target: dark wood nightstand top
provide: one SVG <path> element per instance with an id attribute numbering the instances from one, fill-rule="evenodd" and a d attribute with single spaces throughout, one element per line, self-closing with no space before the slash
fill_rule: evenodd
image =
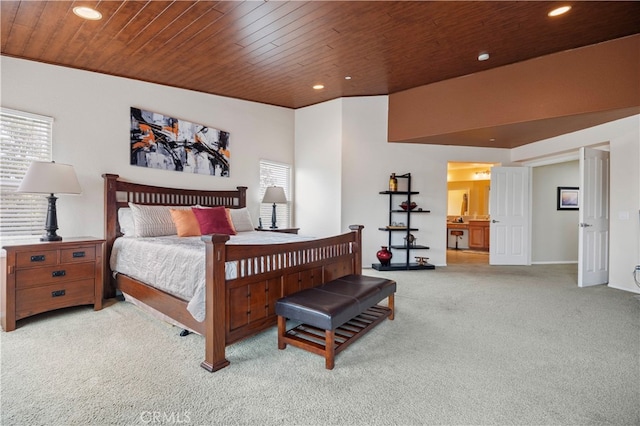
<path id="1" fill-rule="evenodd" d="M 63 237 L 63 240 L 59 241 L 41 241 L 37 235 L 32 238 L 19 238 L 13 239 L 9 238 L 0 240 L 0 247 L 5 249 L 8 248 L 17 248 L 27 246 L 32 246 L 36 247 L 41 246 L 50 246 L 63 247 L 66 245 L 76 245 L 82 243 L 95 243 L 104 242 L 104 239 L 87 236 L 81 237 Z"/>
<path id="2" fill-rule="evenodd" d="M 255 228 L 256 231 L 267 231 L 285 233 L 298 234 L 298 232 L 300 228 Z"/>

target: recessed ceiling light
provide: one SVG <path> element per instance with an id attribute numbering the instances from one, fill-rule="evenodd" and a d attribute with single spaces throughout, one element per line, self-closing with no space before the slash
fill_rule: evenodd
<path id="1" fill-rule="evenodd" d="M 350 76 L 345 76 L 345 80 L 350 80 L 353 78 Z"/>
<path id="2" fill-rule="evenodd" d="M 318 90 L 320 90 L 324 88 L 324 85 L 320 84 L 317 84 L 313 86 L 313 89 Z"/>
<path id="3" fill-rule="evenodd" d="M 483 52 L 478 55 L 478 61 L 485 61 L 489 59 L 489 54 L 485 52 Z"/>
<path id="4" fill-rule="evenodd" d="M 567 12 L 571 9 L 571 6 L 563 6 L 553 10 L 548 13 L 548 16 L 553 17 L 561 15 Z"/>
<path id="5" fill-rule="evenodd" d="M 99 20 L 102 18 L 102 14 L 96 10 L 88 7 L 83 6 L 73 7 L 73 12 L 78 16 L 85 19 L 90 20 Z"/>

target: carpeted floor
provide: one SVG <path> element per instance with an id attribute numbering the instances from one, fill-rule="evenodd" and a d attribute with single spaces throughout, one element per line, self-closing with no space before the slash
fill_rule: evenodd
<path id="1" fill-rule="evenodd" d="M 275 328 L 226 348 L 230 366 L 212 375 L 198 366 L 203 357 L 202 336 L 178 337 L 179 330 L 152 318 L 127 302 L 112 303 L 98 313 L 87 307 L 73 308 L 22 320 L 14 332 L 1 334 L 1 425 L 115 425 L 184 424 L 195 425 L 495 425 L 640 425 L 640 303 L 632 294 L 602 286 L 581 289 L 576 286 L 576 265 L 538 265 L 526 267 L 503 267 L 475 264 L 424 271 L 382 272 L 366 269 L 365 274 L 392 277 L 398 281 L 395 321 L 386 321 L 336 357 L 335 370 L 325 370 L 323 358 L 295 348 L 277 350 Z"/>

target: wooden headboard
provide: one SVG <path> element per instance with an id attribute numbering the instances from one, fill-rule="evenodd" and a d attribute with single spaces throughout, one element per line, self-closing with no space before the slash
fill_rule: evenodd
<path id="1" fill-rule="evenodd" d="M 246 207 L 246 193 L 247 187 L 238 186 L 236 190 L 195 190 L 160 187 L 123 181 L 119 179 L 119 175 L 111 174 L 103 174 L 104 182 L 104 206 L 106 250 L 105 256 L 107 268 L 104 290 L 106 298 L 115 297 L 115 290 L 111 283 L 111 271 L 109 267 L 109 261 L 113 244 L 116 238 L 121 235 L 118 220 L 118 208 L 127 207 L 129 202 L 147 205 L 158 205 L 181 206 L 187 205 L 216 206 L 222 206 L 230 208 L 239 208 Z"/>

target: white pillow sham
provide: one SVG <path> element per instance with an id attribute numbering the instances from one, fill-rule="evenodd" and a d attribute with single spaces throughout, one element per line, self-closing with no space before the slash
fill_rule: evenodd
<path id="1" fill-rule="evenodd" d="M 153 205 L 142 205 L 129 202 L 129 206 L 132 212 L 134 229 L 132 234 L 136 237 L 152 237 L 170 235 L 177 235 L 177 230 L 170 214 L 170 209 L 186 210 L 191 208 L 191 206 L 175 206 Z"/>
<path id="2" fill-rule="evenodd" d="M 118 222 L 120 227 L 120 231 L 125 237 L 135 236 L 135 229 L 133 215 L 131 208 L 118 208 Z"/>
<path id="3" fill-rule="evenodd" d="M 254 227 L 248 210 L 245 206 L 245 208 L 235 209 L 231 208 L 229 210 L 232 222 L 236 232 L 253 231 Z"/>

